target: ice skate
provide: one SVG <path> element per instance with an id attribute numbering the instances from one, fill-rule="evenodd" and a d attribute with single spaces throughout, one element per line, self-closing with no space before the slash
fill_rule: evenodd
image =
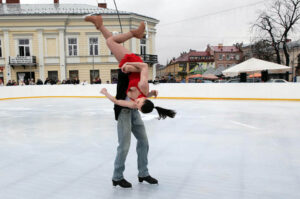
<path id="1" fill-rule="evenodd" d="M 143 38 L 144 36 L 145 27 L 145 23 L 142 21 L 140 24 L 140 25 L 137 29 L 129 31 L 133 34 L 133 36 L 139 39 Z"/>
<path id="2" fill-rule="evenodd" d="M 87 21 L 93 23 L 95 25 L 98 30 L 103 24 L 102 16 L 101 15 L 97 15 L 95 16 L 87 16 L 85 17 L 85 21 Z"/>

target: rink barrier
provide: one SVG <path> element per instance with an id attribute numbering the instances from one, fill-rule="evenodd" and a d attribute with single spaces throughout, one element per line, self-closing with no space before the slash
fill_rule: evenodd
<path id="1" fill-rule="evenodd" d="M 230 83 L 232 84 L 224 83 L 213 83 L 201 84 L 189 83 L 185 84 L 165 83 L 156 85 L 150 84 L 150 90 L 158 90 L 159 94 L 157 99 L 188 100 L 240 100 L 289 101 L 300 101 L 300 83 Z M 100 84 L 96 85 L 45 85 L 37 86 L 39 85 L 27 86 L 0 86 L 0 100 L 28 99 L 39 98 L 105 98 L 100 92 L 101 89 L 105 87 L 111 95 L 115 96 L 116 90 L 116 84 Z"/>
<path id="2" fill-rule="evenodd" d="M 272 99 L 268 98 L 207 98 L 189 97 L 158 97 L 156 98 L 152 97 L 149 99 L 163 99 L 168 100 L 166 99 L 173 100 L 233 100 L 231 101 L 237 100 L 252 101 L 250 100 L 257 101 L 300 101 L 300 99 L 280 99 L 276 98 Z M 5 98 L 0 98 L 0 100 L 10 100 L 27 99 L 46 98 L 103 98 L 101 99 L 107 98 L 104 96 L 36 96 L 32 97 L 23 97 Z"/>

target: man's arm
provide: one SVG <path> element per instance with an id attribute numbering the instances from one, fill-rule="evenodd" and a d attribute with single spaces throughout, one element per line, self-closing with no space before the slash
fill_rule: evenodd
<path id="1" fill-rule="evenodd" d="M 132 101 L 120 100 L 118 100 L 114 97 L 108 93 L 106 88 L 104 88 L 99 92 L 106 96 L 109 100 L 113 102 L 113 103 L 123 107 L 127 107 L 133 109 L 137 108 L 136 103 Z"/>

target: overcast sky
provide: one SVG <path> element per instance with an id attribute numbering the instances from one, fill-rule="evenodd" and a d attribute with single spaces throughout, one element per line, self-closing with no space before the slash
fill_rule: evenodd
<path id="1" fill-rule="evenodd" d="M 164 64 L 173 57 L 178 57 L 181 52 L 191 49 L 200 51 L 204 51 L 207 45 L 217 45 L 221 43 L 224 45 L 231 45 L 237 42 L 249 43 L 251 37 L 250 28 L 251 24 L 256 20 L 258 11 L 264 7 L 266 2 L 272 0 L 267 0 L 263 1 L 259 0 L 116 0 L 117 5 L 119 10 L 133 12 L 158 19 L 160 22 L 157 27 L 156 51 L 161 64 Z M 60 0 L 60 3 L 72 3 L 97 5 L 97 0 Z M 33 3 L 53 3 L 53 0 L 20 0 L 22 4 Z M 106 2 L 109 8 L 114 9 L 114 5 L 113 0 L 98 0 L 99 3 Z"/>

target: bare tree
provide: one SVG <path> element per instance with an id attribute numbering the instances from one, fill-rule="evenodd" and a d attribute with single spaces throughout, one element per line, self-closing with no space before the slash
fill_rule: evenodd
<path id="1" fill-rule="evenodd" d="M 262 11 L 258 18 L 253 27 L 261 36 L 261 41 L 268 41 L 271 45 L 275 53 L 277 63 L 281 64 L 282 61 L 280 57 L 280 48 L 282 47 L 285 57 L 285 62 L 288 67 L 290 63 L 290 56 L 288 50 L 287 42 L 289 41 L 289 37 L 291 33 L 295 30 L 296 25 L 299 21 L 300 17 L 300 0 L 274 0 L 269 7 L 267 11 Z"/>
<path id="2" fill-rule="evenodd" d="M 272 62 L 277 62 L 278 64 L 278 58 L 277 53 L 279 53 L 279 49 L 274 50 L 274 48 L 271 43 L 267 40 L 260 40 L 251 45 L 252 56 L 257 58 L 260 59 Z M 280 55 L 279 58 L 280 60 Z"/>

